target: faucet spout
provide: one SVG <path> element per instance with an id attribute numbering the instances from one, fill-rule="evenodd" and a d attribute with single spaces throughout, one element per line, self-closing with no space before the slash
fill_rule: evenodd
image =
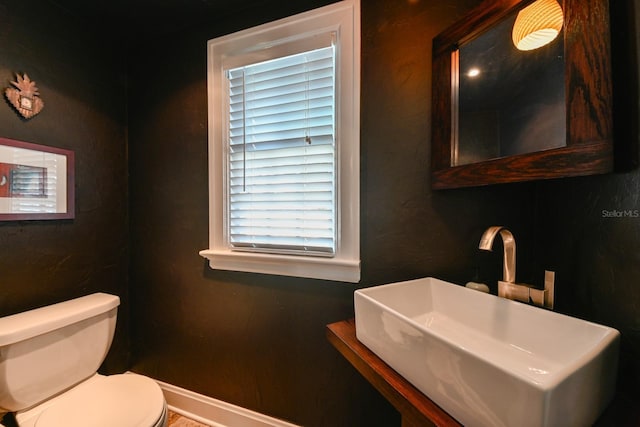
<path id="1" fill-rule="evenodd" d="M 491 226 L 482 235 L 479 245 L 479 249 L 489 251 L 491 251 L 495 237 L 499 233 L 503 242 L 503 253 L 504 257 L 503 266 L 503 282 L 515 283 L 516 273 L 516 268 L 515 239 L 512 233 L 507 229 L 502 226 Z"/>

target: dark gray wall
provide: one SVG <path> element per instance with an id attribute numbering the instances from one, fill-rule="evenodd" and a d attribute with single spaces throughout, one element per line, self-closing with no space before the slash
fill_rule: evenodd
<path id="1" fill-rule="evenodd" d="M 27 2 L 16 0 L 1 0 L 0 5 L 0 86 L 3 94 L 0 103 L 0 137 L 73 150 L 75 154 L 76 189 L 76 217 L 72 221 L 0 222 L 0 315 L 6 315 L 98 291 L 114 293 L 122 298 L 116 339 L 104 369 L 122 370 L 128 367 L 128 291 L 127 276 L 128 264 L 127 169 L 125 127 L 126 89 L 122 54 L 88 34 L 84 25 L 45 2 Z M 5 99 L 4 90 L 15 77 L 15 72 L 26 73 L 36 82 L 45 105 L 42 112 L 28 121 L 21 119 Z"/>

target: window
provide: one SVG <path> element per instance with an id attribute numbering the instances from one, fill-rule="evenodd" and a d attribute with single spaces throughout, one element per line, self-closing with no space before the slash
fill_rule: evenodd
<path id="1" fill-rule="evenodd" d="M 359 239 L 359 79 L 360 66 L 359 5 L 357 0 L 349 0 L 209 41 L 208 46 L 210 248 L 200 252 L 214 269 L 244 271 L 353 282 L 360 280 Z"/>

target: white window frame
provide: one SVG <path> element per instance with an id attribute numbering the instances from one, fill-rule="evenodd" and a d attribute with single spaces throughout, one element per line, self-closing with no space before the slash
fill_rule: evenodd
<path id="1" fill-rule="evenodd" d="M 239 271 L 321 279 L 357 283 L 360 279 L 360 202 L 359 182 L 360 166 L 360 0 L 345 0 L 324 7 L 253 28 L 210 40 L 207 45 L 208 53 L 209 205 L 209 248 L 201 251 L 200 255 L 208 259 L 211 269 Z M 226 195 L 227 151 L 226 94 L 224 90 L 224 61 L 251 58 L 251 62 L 260 62 L 277 56 L 281 47 L 299 40 L 303 43 L 315 35 L 333 33 L 337 36 L 336 51 L 336 213 L 337 228 L 336 251 L 334 257 L 323 257 L 234 251 L 228 243 L 226 218 L 227 206 Z"/>

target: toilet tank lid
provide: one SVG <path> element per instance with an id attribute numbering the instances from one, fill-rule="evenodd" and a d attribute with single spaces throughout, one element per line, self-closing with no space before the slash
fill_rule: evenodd
<path id="1" fill-rule="evenodd" d="M 89 295 L 47 306 L 0 318 L 0 346 L 11 344 L 63 327 L 108 311 L 118 306 L 121 299 L 117 296 L 104 293 L 95 293 Z"/>

